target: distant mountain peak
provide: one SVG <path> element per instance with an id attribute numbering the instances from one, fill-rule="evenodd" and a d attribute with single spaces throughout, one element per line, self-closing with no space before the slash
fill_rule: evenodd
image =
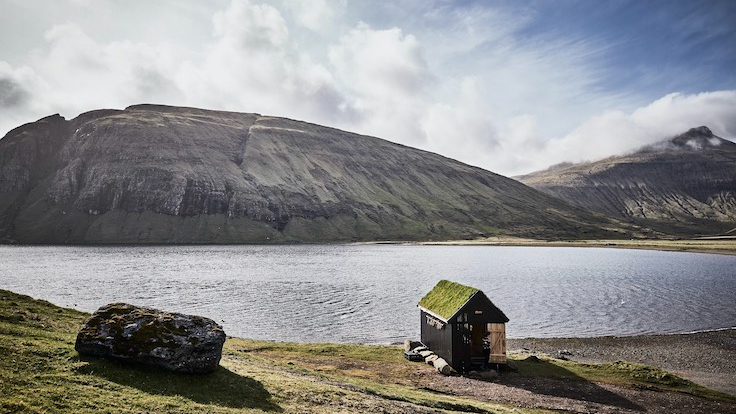
<path id="1" fill-rule="evenodd" d="M 708 136 L 714 136 L 711 130 L 706 126 L 701 126 L 693 128 L 692 128 L 683 134 L 680 135 L 697 136 L 703 135 Z"/>
<path id="2" fill-rule="evenodd" d="M 731 230 L 736 219 L 736 143 L 717 137 L 707 126 L 700 126 L 678 135 L 644 147 L 633 153 L 610 157 L 599 161 L 576 164 L 563 168 L 552 168 L 516 178 L 522 182 L 546 193 L 583 207 L 619 218 L 629 219 L 636 223 L 670 234 L 692 235 L 719 234 Z"/>
<path id="3" fill-rule="evenodd" d="M 686 132 L 675 137 L 670 141 L 678 147 L 685 147 L 690 149 L 699 150 L 710 147 L 715 147 L 721 145 L 722 141 L 719 137 L 715 136 L 709 128 L 705 126 L 702 126 L 690 129 Z"/>
<path id="4" fill-rule="evenodd" d="M 677 152 L 686 151 L 700 151 L 706 149 L 712 149 L 727 144 L 736 145 L 715 135 L 707 126 L 699 126 L 688 130 L 687 132 L 677 135 L 671 138 L 648 145 L 635 152 L 639 154 L 657 152 L 669 152 L 673 151 Z"/>

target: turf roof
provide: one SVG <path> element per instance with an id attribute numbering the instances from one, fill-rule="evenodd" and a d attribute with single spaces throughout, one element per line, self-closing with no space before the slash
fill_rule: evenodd
<path id="1" fill-rule="evenodd" d="M 474 288 L 446 280 L 442 280 L 419 301 L 418 305 L 423 308 L 441 317 L 446 321 L 450 319 L 473 295 L 479 291 L 479 289 Z"/>

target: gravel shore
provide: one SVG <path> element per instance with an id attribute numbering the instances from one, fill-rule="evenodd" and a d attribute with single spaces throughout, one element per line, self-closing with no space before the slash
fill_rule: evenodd
<path id="1" fill-rule="evenodd" d="M 506 346 L 510 352 L 521 351 L 547 354 L 553 357 L 564 357 L 574 361 L 589 363 L 609 362 L 623 360 L 655 366 L 674 373 L 704 386 L 736 396 L 736 328 L 722 330 L 683 334 L 615 337 L 528 339 L 509 339 Z"/>

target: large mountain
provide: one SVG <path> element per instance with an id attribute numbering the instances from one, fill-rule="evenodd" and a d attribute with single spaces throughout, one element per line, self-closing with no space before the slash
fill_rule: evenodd
<path id="1" fill-rule="evenodd" d="M 123 110 L 103 110 L 90 112 L 68 121 L 57 114 L 14 129 L 0 141 L 0 241 L 27 243 L 186 243 L 309 242 L 366 240 L 419 240 L 463 238 L 499 234 L 544 238 L 623 237 L 618 223 L 532 189 L 513 180 L 430 153 L 373 138 L 292 120 L 251 114 L 138 104 Z"/>
<path id="2" fill-rule="evenodd" d="M 583 207 L 668 233 L 686 235 L 706 235 L 733 232 L 736 227 L 736 143 L 715 136 L 707 127 L 702 126 L 672 138 L 643 148 L 631 154 L 612 157 L 596 162 L 560 166 L 516 178 L 521 182 L 547 193 Z"/>

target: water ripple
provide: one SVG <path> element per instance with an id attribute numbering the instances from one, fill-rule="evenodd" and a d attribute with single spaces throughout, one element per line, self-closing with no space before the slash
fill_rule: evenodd
<path id="1" fill-rule="evenodd" d="M 230 336 L 279 340 L 387 343 L 419 336 L 419 313 L 415 303 L 440 279 L 449 279 L 480 288 L 509 316 L 508 333 L 510 337 L 588 336 L 686 332 L 736 326 L 736 256 L 612 249 L 504 247 L 311 245 L 307 246 L 228 246 L 56 247 L 0 246 L 0 287 L 91 312 L 109 302 L 121 301 L 208 316 L 223 324 Z"/>

